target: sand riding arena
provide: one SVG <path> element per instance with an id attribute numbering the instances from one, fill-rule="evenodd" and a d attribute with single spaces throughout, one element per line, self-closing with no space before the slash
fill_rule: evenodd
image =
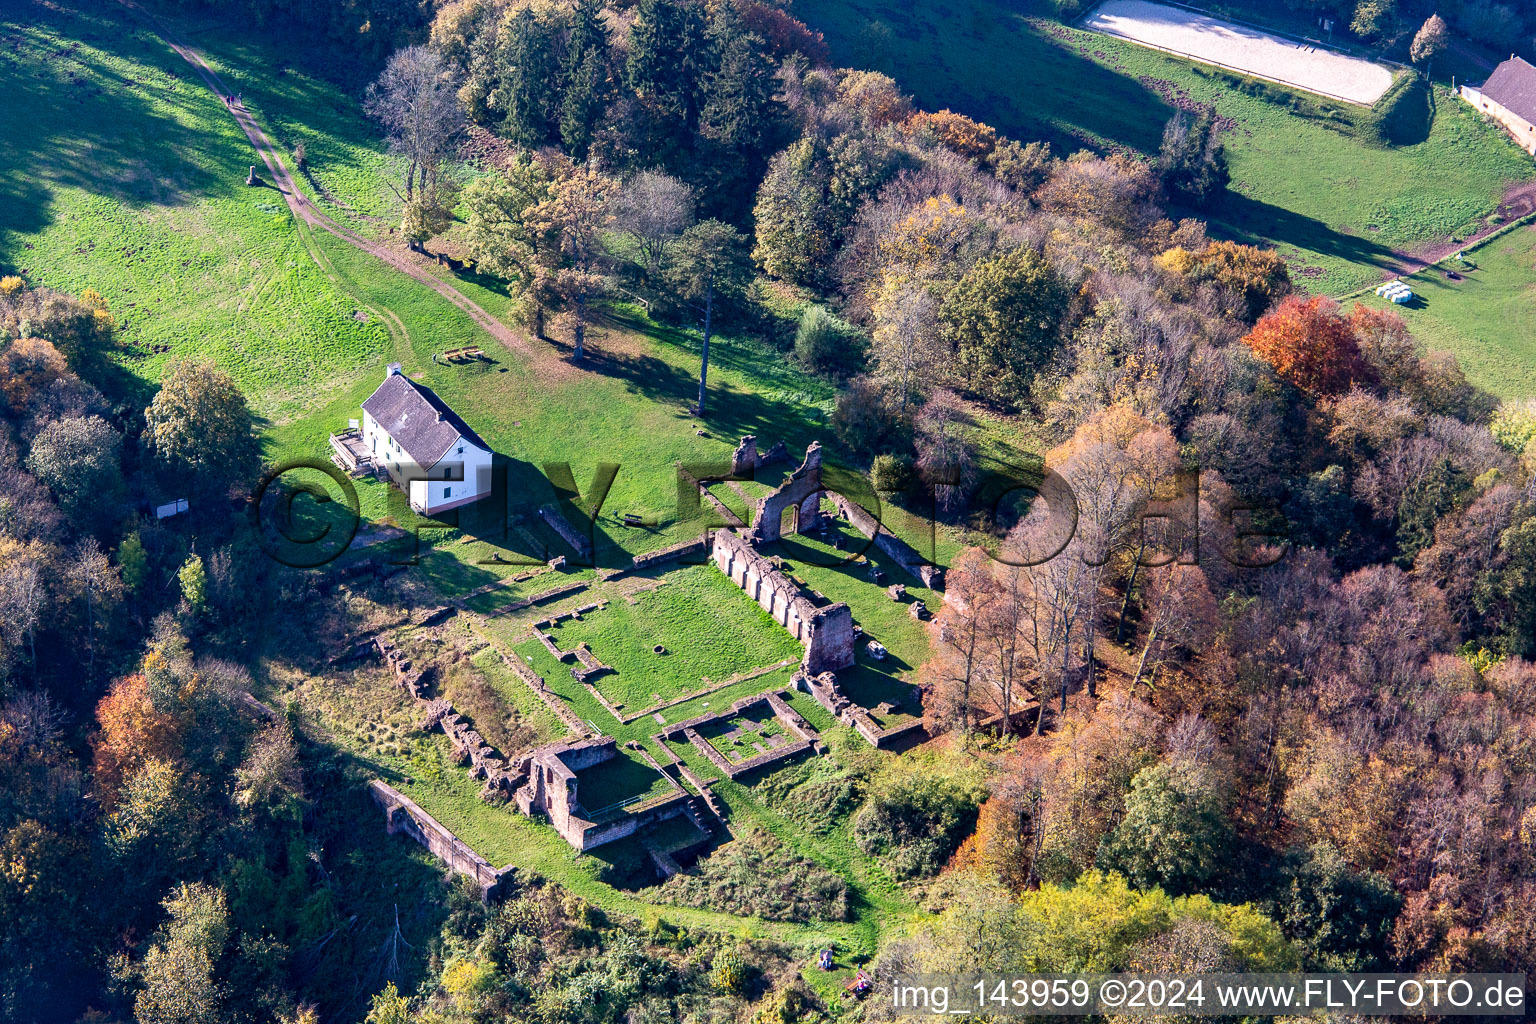
<path id="1" fill-rule="evenodd" d="M 1092 11 L 1080 24 L 1084 29 L 1127 40 L 1156 49 L 1347 102 L 1370 106 L 1391 87 L 1393 71 L 1381 64 L 1341 53 L 1309 41 L 1290 39 L 1183 8 L 1139 0 L 1109 0 Z"/>

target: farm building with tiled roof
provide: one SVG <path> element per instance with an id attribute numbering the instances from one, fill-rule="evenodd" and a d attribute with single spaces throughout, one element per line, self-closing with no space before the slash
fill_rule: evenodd
<path id="1" fill-rule="evenodd" d="M 1464 99 L 1499 122 L 1524 149 L 1536 156 L 1536 67 L 1519 57 L 1512 56 L 1497 67 L 1485 83 L 1478 87 L 1464 86 L 1460 92 Z"/>

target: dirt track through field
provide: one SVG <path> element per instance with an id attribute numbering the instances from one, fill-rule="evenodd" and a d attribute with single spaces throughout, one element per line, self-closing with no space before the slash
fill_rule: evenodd
<path id="1" fill-rule="evenodd" d="M 1386 268 L 1384 277 L 1409 276 L 1438 263 L 1461 251 L 1475 247 L 1506 224 L 1536 212 L 1536 180 L 1513 186 L 1505 193 L 1496 211 L 1502 222 L 1495 224 L 1487 224 L 1465 240 L 1459 241 L 1444 239 L 1428 243 L 1414 250 L 1393 252 L 1400 265 Z"/>
<path id="2" fill-rule="evenodd" d="M 290 211 L 307 225 L 323 230 L 425 284 L 469 315 L 474 321 L 511 351 L 530 357 L 541 355 L 522 337 L 452 286 L 390 248 L 371 241 L 318 211 L 296 187 L 277 150 L 255 119 L 240 103 L 232 101 L 233 94 L 200 54 L 136 4 L 123 0 L 125 5 L 143 17 L 157 35 L 196 70 L 205 83 L 219 96 L 242 129 L 266 167 L 273 185 L 283 195 Z"/>

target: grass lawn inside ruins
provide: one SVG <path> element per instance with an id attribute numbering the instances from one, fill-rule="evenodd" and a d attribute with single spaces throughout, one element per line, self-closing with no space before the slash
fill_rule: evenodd
<path id="1" fill-rule="evenodd" d="M 801 646 L 711 566 L 688 566 L 635 579 L 641 588 L 608 601 L 604 607 L 575 618 L 562 620 L 546 631 L 563 652 L 585 642 L 597 659 L 614 670 L 594 677 L 592 685 L 628 717 L 636 712 L 724 682 L 757 669 L 798 662 Z"/>

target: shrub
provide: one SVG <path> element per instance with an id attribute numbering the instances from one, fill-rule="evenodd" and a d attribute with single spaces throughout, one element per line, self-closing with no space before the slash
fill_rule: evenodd
<path id="1" fill-rule="evenodd" d="M 839 440 L 852 451 L 862 455 L 904 444 L 910 439 L 912 424 L 909 416 L 902 411 L 900 404 L 888 390 L 866 378 L 854 380 L 849 387 L 838 394 L 832 419 L 833 430 Z"/>
<path id="2" fill-rule="evenodd" d="M 844 374 L 852 371 L 862 362 L 867 342 L 860 330 L 821 306 L 813 304 L 807 307 L 801 317 L 795 337 L 794 349 L 797 359 L 807 368 L 823 373 Z"/>
<path id="3" fill-rule="evenodd" d="M 744 832 L 733 842 L 700 861 L 697 874 L 674 874 L 658 891 L 663 900 L 674 905 L 698 907 L 737 915 L 784 921 L 846 920 L 848 909 L 848 889 L 843 879 L 798 856 L 794 851 L 762 831 Z"/>
<path id="4" fill-rule="evenodd" d="M 891 454 L 882 454 L 874 459 L 871 470 L 872 483 L 876 490 L 888 492 L 903 492 L 910 486 L 912 475 L 911 460 L 904 456 Z"/>
<path id="5" fill-rule="evenodd" d="M 884 858 L 898 878 L 926 877 L 937 873 L 969 833 L 973 832 L 984 791 L 979 787 L 959 780 L 929 773 L 913 772 L 879 787 L 854 819 L 853 835 L 865 853 Z"/>
<path id="6" fill-rule="evenodd" d="M 745 991 L 749 975 L 748 965 L 742 954 L 735 950 L 724 950 L 715 956 L 711 973 L 711 982 L 722 992 L 733 995 L 740 995 Z"/>
<path id="7" fill-rule="evenodd" d="M 1497 441 L 1508 450 L 1518 454 L 1524 452 L 1536 437 L 1536 400 L 1528 400 L 1522 404 L 1502 406 L 1494 415 L 1490 424 L 1490 430 Z"/>

